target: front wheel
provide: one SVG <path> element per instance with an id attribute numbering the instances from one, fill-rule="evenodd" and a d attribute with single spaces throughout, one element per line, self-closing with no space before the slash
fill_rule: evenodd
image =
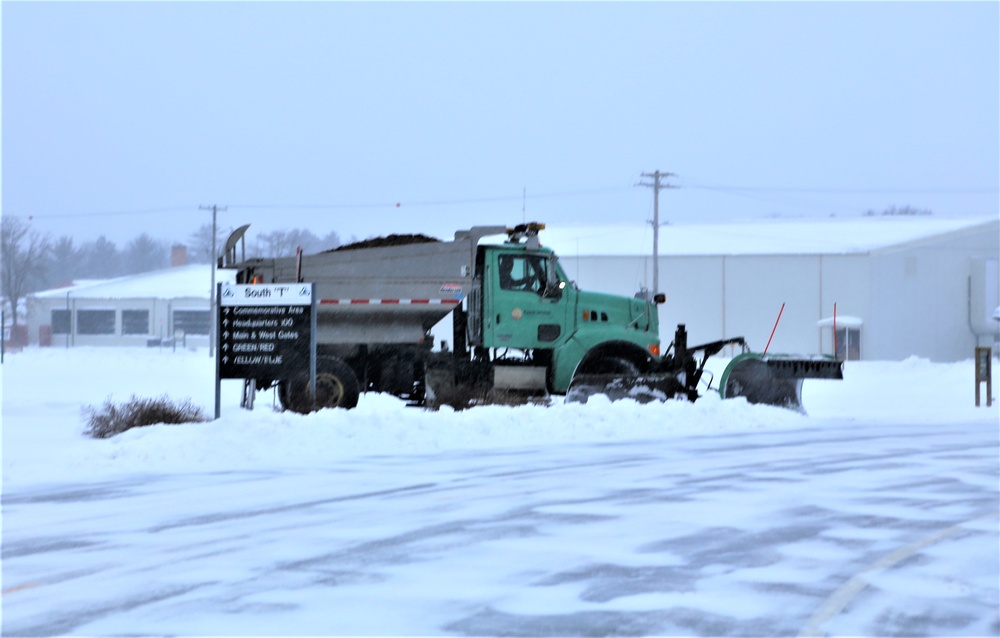
<path id="1" fill-rule="evenodd" d="M 310 400 L 310 389 L 308 378 L 299 378 L 282 380 L 279 389 L 279 395 L 282 405 L 286 409 L 303 414 L 324 408 L 341 408 L 348 409 L 356 407 L 360 393 L 360 385 L 356 375 L 349 365 L 340 358 L 329 356 L 319 356 L 317 362 L 315 404 Z"/>
<path id="2" fill-rule="evenodd" d="M 623 357 L 615 356 L 604 356 L 587 362 L 581 365 L 576 374 L 602 374 L 628 376 L 637 376 L 640 372 L 639 367 L 631 361 Z"/>

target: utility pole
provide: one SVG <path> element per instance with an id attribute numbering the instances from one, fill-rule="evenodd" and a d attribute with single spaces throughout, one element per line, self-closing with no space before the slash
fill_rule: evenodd
<path id="1" fill-rule="evenodd" d="M 673 173 L 662 172 L 658 170 L 651 173 L 641 173 L 642 177 L 654 179 L 652 183 L 640 182 L 639 186 L 649 187 L 653 188 L 654 198 L 653 241 L 653 288 L 652 292 L 654 296 L 660 292 L 659 285 L 659 263 L 658 242 L 660 224 L 658 211 L 659 191 L 665 188 L 673 188 L 673 186 L 668 184 L 662 183 L 661 180 L 674 176 Z"/>
<path id="2" fill-rule="evenodd" d="M 216 343 L 217 317 L 218 312 L 216 306 L 217 302 L 216 295 L 217 242 L 217 211 L 226 211 L 227 207 L 220 208 L 216 205 L 210 206 L 200 206 L 199 210 L 212 210 L 212 254 L 210 267 L 211 275 L 210 302 L 210 333 L 209 356 L 213 357 Z"/>

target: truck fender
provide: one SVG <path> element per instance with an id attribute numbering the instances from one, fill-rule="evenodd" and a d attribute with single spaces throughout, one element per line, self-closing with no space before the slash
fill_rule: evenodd
<path id="1" fill-rule="evenodd" d="M 649 371 L 653 366 L 655 361 L 651 354 L 635 343 L 624 341 L 606 341 L 589 348 L 572 337 L 567 343 L 555 350 L 553 360 L 552 391 L 561 394 L 566 392 L 575 374 L 586 372 L 599 372 L 601 367 L 613 360 L 619 360 L 628 366 L 634 367 L 636 372 L 641 373 Z"/>
<path id="2" fill-rule="evenodd" d="M 639 373 L 648 371 L 652 367 L 654 360 L 650 353 L 634 343 L 623 341 L 608 341 L 600 344 L 590 349 L 581 360 L 577 367 L 575 372 L 585 373 L 606 372 L 600 368 L 604 362 L 612 360 L 624 361 L 635 367 Z"/>

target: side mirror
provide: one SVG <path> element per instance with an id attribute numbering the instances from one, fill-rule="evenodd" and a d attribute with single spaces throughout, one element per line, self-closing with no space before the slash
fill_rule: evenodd
<path id="1" fill-rule="evenodd" d="M 654 295 L 653 300 L 654 304 L 660 304 L 665 303 L 666 299 L 666 297 L 664 293 L 658 293 Z"/>
<path id="2" fill-rule="evenodd" d="M 555 255 L 551 255 L 547 261 L 546 284 L 544 289 L 541 294 L 543 299 L 560 299 L 562 296 L 562 289 L 566 286 L 565 282 L 560 281 L 556 267 L 556 259 Z"/>
<path id="3" fill-rule="evenodd" d="M 564 282 L 559 282 L 555 284 L 549 282 L 546 286 L 541 295 L 543 299 L 561 299 L 562 295 L 562 288 L 566 286 Z"/>

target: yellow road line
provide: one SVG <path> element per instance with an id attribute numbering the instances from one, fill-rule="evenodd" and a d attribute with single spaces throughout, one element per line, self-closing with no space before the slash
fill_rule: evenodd
<path id="1" fill-rule="evenodd" d="M 826 634 L 820 630 L 820 626 L 836 616 L 869 584 L 866 577 L 889 568 L 930 545 L 966 529 L 967 525 L 1000 516 L 1000 514 L 993 513 L 960 523 L 893 552 L 887 555 L 855 575 L 839 588 L 818 608 L 798 635 L 801 638 L 806 637 L 825 636 Z"/>
<path id="2" fill-rule="evenodd" d="M 8 588 L 2 590 L 2 594 L 6 595 L 7 594 L 23 590 L 41 586 L 44 584 L 36 581 L 23 584 L 19 585 Z"/>

